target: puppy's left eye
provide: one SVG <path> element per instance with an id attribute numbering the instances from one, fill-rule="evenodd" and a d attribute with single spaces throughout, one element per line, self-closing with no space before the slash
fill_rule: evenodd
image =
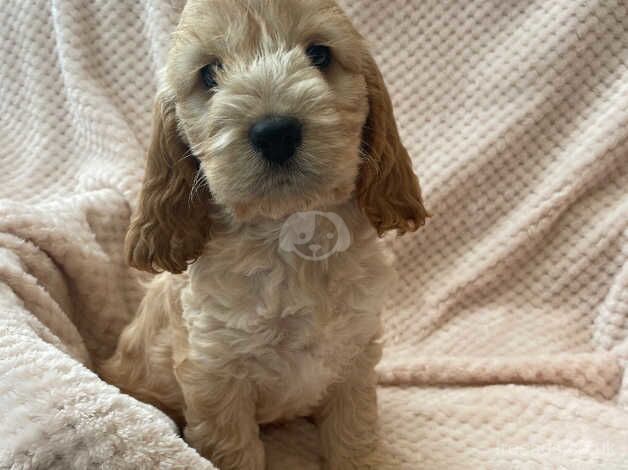
<path id="1" fill-rule="evenodd" d="M 219 61 L 206 65 L 200 69 L 200 75 L 204 86 L 208 89 L 212 89 L 217 86 L 216 75 L 217 70 L 222 69 L 222 65 Z"/>
<path id="2" fill-rule="evenodd" d="M 306 49 L 306 53 L 310 59 L 311 63 L 316 67 L 322 70 L 327 68 L 330 65 L 332 57 L 331 54 L 331 50 L 328 46 L 315 44 L 310 46 Z"/>

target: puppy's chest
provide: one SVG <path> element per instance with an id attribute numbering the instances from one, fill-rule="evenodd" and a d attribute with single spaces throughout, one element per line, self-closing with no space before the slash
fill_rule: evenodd
<path id="1" fill-rule="evenodd" d="M 378 258 L 362 264 L 354 272 L 347 268 L 352 253 L 344 253 L 345 261 L 325 264 L 309 261 L 292 262 L 276 257 L 270 261 L 259 258 L 256 272 L 239 272 L 235 269 L 218 272 L 220 263 L 192 270 L 190 285 L 184 294 L 184 314 L 189 329 L 201 338 L 204 351 L 217 364 L 235 364 L 255 386 L 258 394 L 258 420 L 264 422 L 306 414 L 320 401 L 329 385 L 340 377 L 359 353 L 379 332 L 379 314 L 385 279 Z"/>
<path id="2" fill-rule="evenodd" d="M 291 316 L 263 324 L 259 330 L 264 336 L 277 339 L 263 344 L 259 344 L 258 354 L 246 359 L 247 368 L 257 387 L 258 399 L 258 417 L 261 422 L 269 422 L 309 414 L 321 400 L 329 385 L 340 378 L 377 330 L 377 323 L 375 317 L 369 322 L 356 318 L 347 310 L 347 306 L 337 303 L 337 309 L 346 309 L 344 314 L 337 318 L 324 320 L 325 312 L 317 311 L 315 306 L 305 307 Z"/>

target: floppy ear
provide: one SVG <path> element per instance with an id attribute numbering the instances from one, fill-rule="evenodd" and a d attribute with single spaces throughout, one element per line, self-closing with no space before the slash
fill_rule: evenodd
<path id="1" fill-rule="evenodd" d="M 140 195 L 138 210 L 132 219 L 125 241 L 126 256 L 128 264 L 138 269 L 150 272 L 168 271 L 178 273 L 185 271 L 188 265 L 199 257 L 209 236 L 211 197 L 206 184 L 201 184 L 195 179 L 203 177 L 198 163 L 177 131 L 177 122 L 173 103 L 157 99 L 154 112 L 152 136 L 147 156 L 145 175 Z"/>
<path id="2" fill-rule="evenodd" d="M 363 130 L 362 147 L 364 157 L 357 182 L 357 199 L 362 209 L 380 235 L 395 228 L 399 234 L 414 231 L 424 224 L 429 215 L 423 204 L 418 178 L 413 172 L 411 160 L 399 137 L 390 98 L 382 76 L 373 58 L 367 54 L 364 73 L 368 89 L 369 113 Z"/>

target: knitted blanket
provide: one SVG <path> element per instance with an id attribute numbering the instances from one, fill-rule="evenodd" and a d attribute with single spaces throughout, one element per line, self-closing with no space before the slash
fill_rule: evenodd
<path id="1" fill-rule="evenodd" d="M 628 360 L 628 10 L 624 0 L 528 0 L 524 1 L 462 0 L 342 0 L 342 4 L 371 43 L 390 88 L 402 134 L 422 182 L 426 204 L 434 216 L 418 234 L 383 241 L 396 256 L 400 280 L 391 290 L 385 313 L 385 355 L 379 367 L 382 449 L 390 469 L 509 469 L 628 469 L 628 382 L 623 372 Z M 101 381 L 90 369 L 95 359 L 110 355 L 120 330 L 133 314 L 142 295 L 141 276 L 125 266 L 121 252 L 124 234 L 139 190 L 157 75 L 183 0 L 5 0 L 0 3 L 0 409 L 0 468 L 28 469 L 145 468 L 213 468 L 185 443 L 168 417 Z M 304 420 L 263 430 L 271 469 L 318 469 L 318 445 L 315 430 Z"/>

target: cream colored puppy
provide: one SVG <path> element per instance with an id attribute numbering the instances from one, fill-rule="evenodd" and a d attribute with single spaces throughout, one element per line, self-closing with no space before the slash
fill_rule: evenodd
<path id="1" fill-rule="evenodd" d="M 114 356 L 101 367 L 102 376 L 129 393 L 164 410 L 183 426 L 186 440 L 221 469 L 264 469 L 265 459 L 259 425 L 311 414 L 320 427 L 325 469 L 376 469 L 377 415 L 374 368 L 380 357 L 380 308 L 393 279 L 375 240 L 387 230 L 415 231 L 427 216 L 409 157 L 399 139 L 389 97 L 380 74 L 362 39 L 333 0 L 189 0 L 176 30 L 155 109 L 153 133 L 139 205 L 126 238 L 130 265 L 150 272 L 169 271 L 154 278 L 135 320 L 123 332 Z"/>

